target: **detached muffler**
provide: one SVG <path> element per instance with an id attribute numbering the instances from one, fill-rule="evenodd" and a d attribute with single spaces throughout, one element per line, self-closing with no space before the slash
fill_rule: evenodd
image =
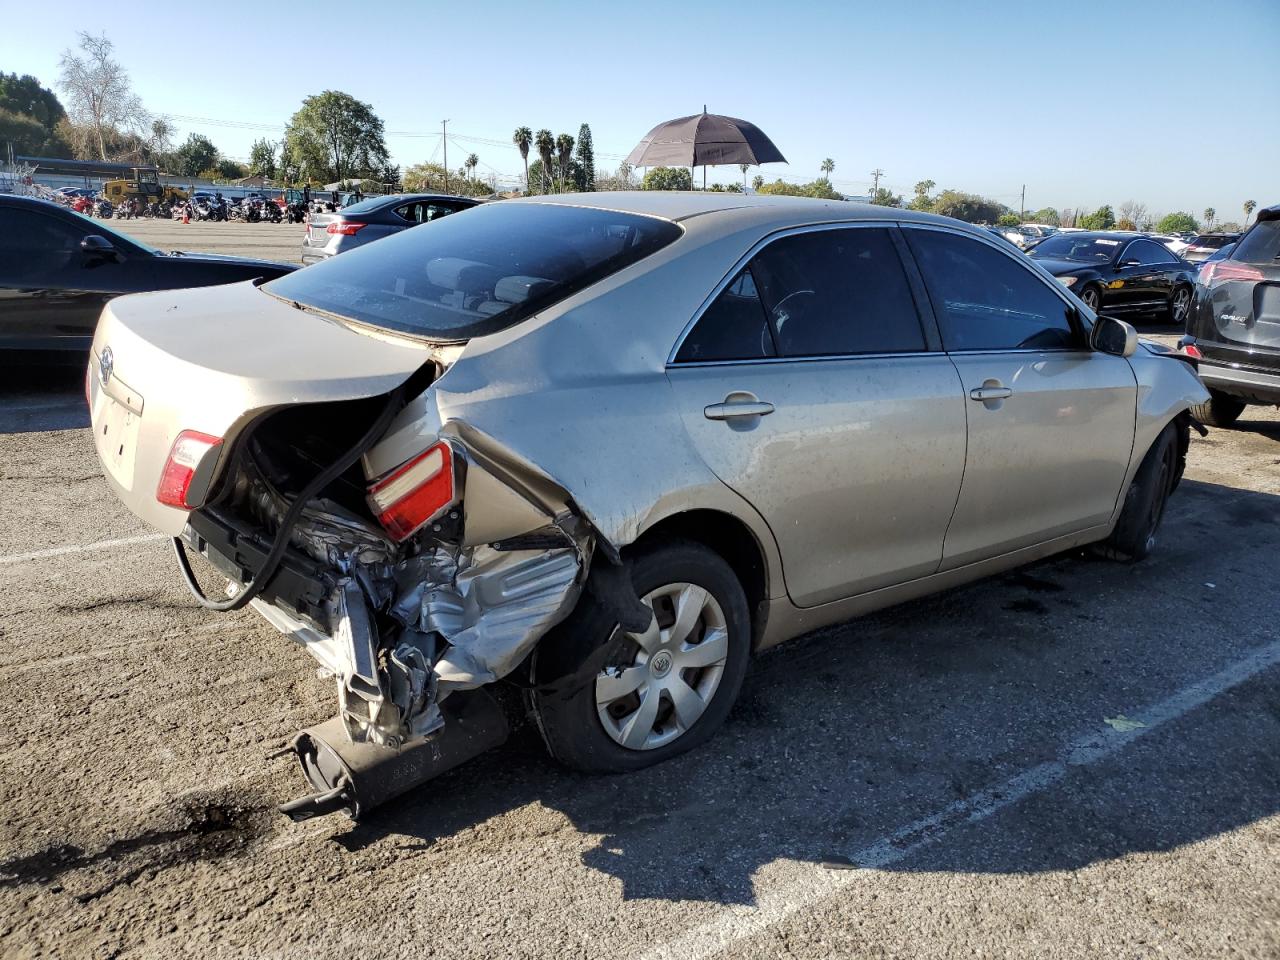
<path id="1" fill-rule="evenodd" d="M 370 743 L 351 743 L 341 716 L 300 732 L 292 746 L 315 793 L 281 804 L 278 809 L 296 822 L 343 810 L 356 820 L 378 806 L 506 741 L 511 730 L 505 713 L 497 701 L 482 688 L 452 694 L 439 705 L 445 722 L 442 728 L 425 739 L 398 750 Z"/>

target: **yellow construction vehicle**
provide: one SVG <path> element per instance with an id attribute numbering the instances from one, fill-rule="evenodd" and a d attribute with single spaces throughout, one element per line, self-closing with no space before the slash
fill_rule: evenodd
<path id="1" fill-rule="evenodd" d="M 133 178 L 107 181 L 103 185 L 102 194 L 115 205 L 119 205 L 122 201 L 133 198 L 139 198 L 144 203 L 162 200 L 174 202 L 186 199 L 187 195 L 183 190 L 160 183 L 155 167 L 133 167 Z"/>

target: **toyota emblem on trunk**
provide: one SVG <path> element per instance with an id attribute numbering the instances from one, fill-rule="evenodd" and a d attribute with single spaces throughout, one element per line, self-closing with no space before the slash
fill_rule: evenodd
<path id="1" fill-rule="evenodd" d="M 107 387 L 112 376 L 114 360 L 111 348 L 108 346 L 103 349 L 99 359 L 99 373 L 100 381 L 103 387 Z"/>

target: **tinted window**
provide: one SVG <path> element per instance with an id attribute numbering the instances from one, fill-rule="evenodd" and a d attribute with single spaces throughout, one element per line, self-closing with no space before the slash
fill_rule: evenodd
<path id="1" fill-rule="evenodd" d="M 414 224 L 429 222 L 455 212 L 455 207 L 426 201 L 416 201 L 396 208 L 395 212 L 402 218 Z M 347 213 L 355 208 L 348 208 Z"/>
<path id="2" fill-rule="evenodd" d="M 429 231 L 410 229 L 328 259 L 262 286 L 264 292 L 364 323 L 437 339 L 458 340 L 499 331 L 660 249 L 680 236 L 680 228 L 670 221 L 618 212 L 555 204 L 504 202 L 475 207 L 464 217 L 446 216 Z"/>
<path id="3" fill-rule="evenodd" d="M 88 232 L 101 232 L 93 230 L 83 232 L 55 218 L 32 211 L 0 207 L 0 276 L 12 279 L 42 276 L 80 263 L 79 243 Z"/>
<path id="4" fill-rule="evenodd" d="M 920 263 L 940 326 L 946 350 L 1050 349 L 1075 347 L 1078 343 L 1071 326 L 1067 304 L 1038 276 L 1012 257 L 977 241 L 955 234 L 910 228 L 906 233 Z"/>
<path id="5" fill-rule="evenodd" d="M 1232 260 L 1259 264 L 1280 265 L 1280 220 L 1269 220 L 1257 223 L 1237 244 L 1231 256 Z"/>
<path id="6" fill-rule="evenodd" d="M 1136 259 L 1145 265 L 1169 264 L 1179 262 L 1169 251 L 1159 245 L 1149 241 L 1143 240 L 1132 243 L 1123 255 L 1125 260 Z"/>
<path id="7" fill-rule="evenodd" d="M 758 359 L 775 355 L 772 337 L 767 324 L 764 310 L 750 268 L 744 268 L 705 311 L 684 341 L 676 358 L 676 362 Z"/>
<path id="8" fill-rule="evenodd" d="M 778 354 L 791 357 L 924 351 L 925 343 L 906 275 L 888 229 L 860 228 L 815 231 L 784 237 L 766 246 L 753 261 L 752 267 L 775 334 Z"/>

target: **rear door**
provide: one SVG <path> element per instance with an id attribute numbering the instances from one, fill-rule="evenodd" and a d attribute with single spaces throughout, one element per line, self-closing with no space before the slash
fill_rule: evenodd
<path id="1" fill-rule="evenodd" d="M 1160 245 L 1145 239 L 1138 239 L 1130 242 L 1121 256 L 1122 271 L 1123 288 L 1118 291 L 1120 302 L 1137 311 L 1154 312 L 1167 307 L 1171 297 L 1174 277 L 1180 265 L 1178 260 Z"/>
<path id="2" fill-rule="evenodd" d="M 943 537 L 960 489 L 965 449 L 965 405 L 954 366 L 940 350 L 934 329 L 923 327 L 893 228 L 885 224 L 797 230 L 772 238 L 723 284 L 676 350 L 668 370 L 686 428 L 702 457 L 719 478 L 753 505 L 770 526 L 780 549 L 788 593 L 798 606 L 812 606 L 933 573 L 941 561 Z"/>
<path id="3" fill-rule="evenodd" d="M 1130 461 L 1135 425 L 1136 380 L 1126 359 L 1091 351 L 1074 309 L 1056 287 L 1030 268 L 1023 259 L 971 235 L 943 228 L 903 226 L 924 277 L 944 344 L 962 380 L 968 423 L 968 446 L 963 485 L 945 541 L 942 569 L 957 567 L 1109 522 Z"/>

